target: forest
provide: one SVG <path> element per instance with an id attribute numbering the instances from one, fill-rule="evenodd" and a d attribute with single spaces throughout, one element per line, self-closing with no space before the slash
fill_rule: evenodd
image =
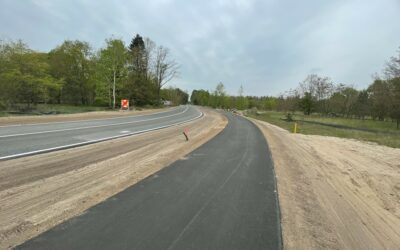
<path id="1" fill-rule="evenodd" d="M 368 87 L 364 89 L 356 89 L 354 86 L 341 83 L 335 83 L 328 77 L 320 76 L 316 74 L 310 74 L 304 80 L 299 83 L 297 88 L 289 90 L 278 96 L 244 96 L 243 86 L 239 87 L 238 95 L 234 96 L 226 94 L 224 83 L 219 83 L 216 87 L 214 91 L 202 90 L 193 90 L 191 97 L 191 102 L 196 105 L 210 106 L 215 108 L 234 109 L 242 110 L 246 109 L 269 110 L 285 112 L 290 115 L 296 112 L 301 112 L 305 115 L 316 113 L 323 116 L 365 119 L 367 118 L 380 121 L 387 120 L 395 121 L 398 129 L 400 125 L 400 47 L 397 55 L 390 58 L 385 65 L 382 76 L 376 75 Z"/>
<path id="2" fill-rule="evenodd" d="M 118 107 L 121 99 L 129 99 L 134 106 L 160 106 L 163 100 L 169 100 L 175 105 L 188 103 L 188 93 L 178 88 L 163 88 L 168 82 L 178 75 L 179 65 L 172 57 L 170 50 L 164 46 L 158 45 L 149 38 L 144 38 L 137 34 L 128 46 L 121 40 L 113 37 L 105 40 L 105 46 L 95 51 L 88 42 L 78 40 L 74 41 L 66 40 L 60 45 L 48 52 L 41 52 L 30 49 L 23 41 L 0 41 L 0 111 L 14 110 L 27 111 L 34 109 L 37 104 L 54 104 L 96 106 L 108 107 L 113 109 Z"/>

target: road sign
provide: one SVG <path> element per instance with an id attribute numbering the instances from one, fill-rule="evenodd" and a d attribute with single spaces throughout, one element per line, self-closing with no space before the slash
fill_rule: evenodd
<path id="1" fill-rule="evenodd" d="M 124 110 L 129 110 L 129 100 L 127 99 L 122 99 L 121 102 L 121 109 Z"/>

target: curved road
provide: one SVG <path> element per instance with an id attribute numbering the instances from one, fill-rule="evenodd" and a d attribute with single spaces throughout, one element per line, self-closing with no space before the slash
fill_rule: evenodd
<path id="1" fill-rule="evenodd" d="M 17 247 L 17 249 L 282 249 L 279 213 L 272 161 L 267 144 L 262 134 L 254 124 L 244 118 L 228 114 L 229 123 L 226 128 L 218 135 L 183 159 L 178 161 L 120 193 L 89 209 L 82 215 L 69 220 Z"/>
<path id="2" fill-rule="evenodd" d="M 79 146 L 115 138 L 144 132 L 171 126 L 189 121 L 198 118 L 203 114 L 194 107 L 190 106 L 181 106 L 173 110 L 145 115 L 114 118 L 67 122 L 55 122 L 51 123 L 5 126 L 0 127 L 0 160 L 2 160 L 67 148 Z"/>

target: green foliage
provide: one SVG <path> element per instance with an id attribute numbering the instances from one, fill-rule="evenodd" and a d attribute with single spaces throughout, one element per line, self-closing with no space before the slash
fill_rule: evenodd
<path id="1" fill-rule="evenodd" d="M 195 105 L 205 106 L 209 106 L 210 104 L 210 94 L 208 91 L 204 90 L 193 90 L 191 96 L 191 103 Z"/>
<path id="2" fill-rule="evenodd" d="M 146 49 L 144 41 L 142 37 L 138 34 L 132 39 L 130 46 L 129 46 L 131 61 L 131 69 L 130 69 L 132 73 L 141 77 L 145 76 L 148 70 Z"/>
<path id="3" fill-rule="evenodd" d="M 34 105 L 41 103 L 46 103 L 54 99 L 53 92 L 60 88 L 60 81 L 52 77 L 49 72 L 49 66 L 47 56 L 45 53 L 38 53 L 31 50 L 24 44 L 20 41 L 17 42 L 1 43 L 0 48 L 0 85 L 2 90 L 0 94 L 0 100 L 6 108 L 17 107 L 16 103 L 24 104 L 23 106 L 19 106 L 18 108 L 29 109 Z"/>
<path id="4" fill-rule="evenodd" d="M 123 41 L 119 39 L 115 39 L 111 38 L 106 40 L 106 47 L 100 50 L 97 57 L 96 68 L 95 72 L 96 82 L 96 98 L 95 102 L 99 103 L 99 99 L 103 100 L 100 103 L 105 104 L 105 100 L 108 99 L 108 103 L 109 107 L 115 107 L 117 98 L 122 88 L 122 84 L 127 80 L 127 70 L 126 65 L 128 58 L 128 51 L 125 46 Z"/>
<path id="5" fill-rule="evenodd" d="M 303 98 L 301 98 L 300 103 L 301 110 L 303 111 L 305 115 L 310 115 L 313 110 L 314 110 L 314 106 L 315 106 L 313 98 L 310 92 L 306 92 Z"/>
<path id="6" fill-rule="evenodd" d="M 178 105 L 187 104 L 188 102 L 189 95 L 185 92 L 178 88 L 168 87 L 170 88 L 162 89 L 161 92 L 161 98 L 165 101 L 171 101 L 173 105 Z"/>
<path id="7" fill-rule="evenodd" d="M 288 112 L 286 114 L 286 121 L 291 122 L 293 121 L 293 117 L 292 113 Z"/>
<path id="8" fill-rule="evenodd" d="M 389 102 L 391 94 L 388 82 L 378 79 L 376 80 L 375 80 L 373 84 L 369 86 L 368 91 L 370 96 L 371 104 L 371 114 L 373 118 L 377 118 L 380 120 L 384 120 L 384 119 L 388 114 L 390 106 L 390 102 Z"/>
<path id="9" fill-rule="evenodd" d="M 391 79 L 389 82 L 389 86 L 392 97 L 390 108 L 389 107 L 390 112 L 389 114 L 392 119 L 396 120 L 397 128 L 398 130 L 400 126 L 400 77 L 398 77 Z"/>
<path id="10" fill-rule="evenodd" d="M 92 52 L 88 43 L 80 41 L 65 41 L 64 43 L 53 50 L 49 54 L 50 71 L 52 76 L 59 79 L 63 79 L 64 83 L 61 89 L 60 98 L 61 103 L 72 104 L 85 104 L 83 105 L 93 104 L 95 97 L 95 85 L 93 81 L 90 80 L 93 73 L 94 66 L 91 60 Z"/>
<path id="11" fill-rule="evenodd" d="M 21 41 L 0 42 L 0 97 L 1 109 L 8 110 L 22 110 L 37 109 L 38 104 L 96 105 L 114 107 L 124 98 L 129 99 L 133 105 L 139 106 L 154 105 L 160 105 L 159 97 L 161 86 L 157 86 L 158 80 L 154 66 L 155 62 L 151 52 L 156 45 L 149 39 L 136 35 L 128 49 L 122 40 L 113 38 L 107 39 L 105 46 L 96 52 L 93 51 L 88 43 L 83 41 L 65 41 L 59 46 L 47 53 L 41 53 L 33 51 Z M 173 91 L 176 103 L 187 103 L 187 94 L 176 87 Z M 162 66 L 177 68 L 176 64 L 168 64 L 170 59 L 162 61 Z M 169 80 L 175 77 L 175 73 L 168 75 L 168 79 L 164 79 L 163 86 Z M 162 47 L 164 52 L 169 50 Z"/>
<path id="12" fill-rule="evenodd" d="M 141 75 L 137 75 L 132 72 L 128 75 L 128 79 L 122 90 L 121 98 L 125 98 L 129 99 L 131 103 L 138 106 L 153 105 L 158 105 L 157 94 L 157 89 L 156 84 L 152 81 Z"/>

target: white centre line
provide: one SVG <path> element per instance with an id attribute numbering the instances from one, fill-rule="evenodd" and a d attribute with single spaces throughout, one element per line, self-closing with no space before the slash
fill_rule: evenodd
<path id="1" fill-rule="evenodd" d="M 198 113 L 201 113 L 197 116 L 191 119 L 171 124 L 143 130 L 114 136 L 83 142 L 66 145 L 50 148 L 32 151 L 16 154 L 0 157 L 0 160 L 7 160 L 15 158 L 43 153 L 60 150 L 63 149 L 73 148 L 78 146 L 82 146 L 96 143 L 113 139 L 136 135 L 140 134 L 169 127 L 171 127 L 190 122 L 200 118 L 204 116 L 204 113 L 200 112 Z"/>
<path id="2" fill-rule="evenodd" d="M 0 126 L 0 128 L 16 127 L 27 126 L 38 126 L 52 124 L 71 123 L 75 123 L 93 121 L 105 120 L 124 119 L 133 118 L 145 116 L 150 115 L 166 113 L 174 111 L 179 109 L 181 107 L 176 107 L 178 108 L 172 108 L 169 110 L 152 113 L 136 115 L 127 116 L 123 116 L 104 118 L 86 119 L 82 120 L 68 121 L 52 122 L 40 123 L 17 124 L 13 125 L 6 125 Z"/>
<path id="3" fill-rule="evenodd" d="M 110 124 L 92 126 L 80 127 L 75 128 L 63 129 L 44 131 L 37 132 L 23 133 L 18 134 L 4 135 L 0 136 L 0 138 L 4 138 L 20 136 L 31 135 L 60 132 L 76 130 L 83 129 L 97 128 L 104 127 L 115 126 L 143 122 L 161 119 L 165 118 L 179 115 L 185 113 L 189 108 L 187 105 L 186 108 L 182 111 L 178 113 L 170 115 L 159 117 L 147 119 L 146 120 L 134 121 L 120 123 Z"/>

